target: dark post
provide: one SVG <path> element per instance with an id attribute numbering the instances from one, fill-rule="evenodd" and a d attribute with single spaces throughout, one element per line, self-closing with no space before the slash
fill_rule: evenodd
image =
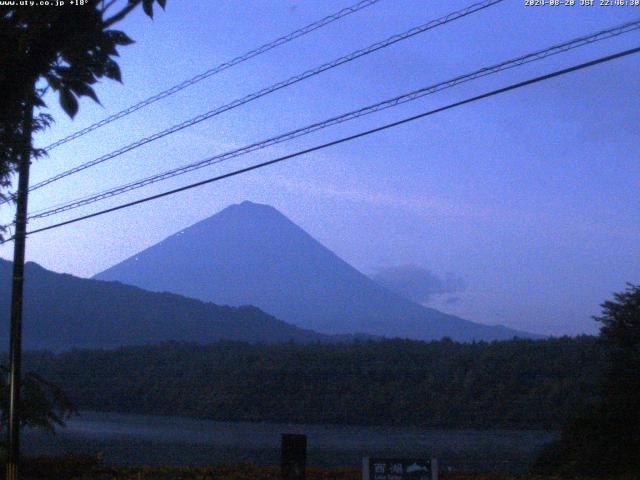
<path id="1" fill-rule="evenodd" d="M 304 480 L 306 477 L 306 456 L 307 440 L 306 435 L 296 434 L 283 434 L 281 447 L 282 451 L 281 474 L 283 480 Z"/>
<path id="2" fill-rule="evenodd" d="M 18 168 L 18 188 L 17 192 L 14 243 L 14 253 L 10 333 L 9 378 L 8 448 L 8 453 L 6 469 L 6 480 L 18 480 L 20 455 L 20 402 L 21 368 L 23 282 L 25 257 L 27 203 L 28 195 L 32 124 L 34 89 L 28 93 L 23 122 L 23 130 L 24 144 Z"/>

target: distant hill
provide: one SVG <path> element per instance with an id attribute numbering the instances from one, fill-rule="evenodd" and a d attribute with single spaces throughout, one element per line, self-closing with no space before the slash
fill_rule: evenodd
<path id="1" fill-rule="evenodd" d="M 76 347 L 100 348 L 153 343 L 172 340 L 207 343 L 223 339 L 254 342 L 307 341 L 330 341 L 330 337 L 292 326 L 252 306 L 236 307 L 221 306 L 169 293 L 157 293 L 118 283 L 85 279 L 49 271 L 30 261 L 25 270 L 24 343 L 26 348 L 44 348 L 60 350 Z M 0 346 L 3 351 L 8 345 L 11 270 L 13 263 L 0 259 Z"/>
<path id="2" fill-rule="evenodd" d="M 500 326 L 481 325 L 419 305 L 382 287 L 341 259 L 272 207 L 248 202 L 229 207 L 209 218 L 177 233 L 95 276 L 102 280 L 116 280 L 153 291 L 169 291 L 201 300 L 230 305 L 252 304 L 296 326 L 330 334 L 349 334 L 358 332 L 389 337 L 401 337 L 425 340 L 447 337 L 460 341 L 505 339 L 535 336 Z"/>

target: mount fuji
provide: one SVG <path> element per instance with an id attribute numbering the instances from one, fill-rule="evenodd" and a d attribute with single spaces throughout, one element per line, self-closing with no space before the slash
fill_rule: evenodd
<path id="1" fill-rule="evenodd" d="M 328 334 L 369 334 L 379 336 L 430 340 L 445 337 L 461 341 L 510 339 L 514 337 L 536 337 L 498 325 L 486 325 L 473 322 L 423 306 L 388 290 L 357 270 L 321 244 L 272 206 L 246 202 L 228 207 L 216 214 L 179 232 L 96 275 L 94 279 L 120 282 L 156 292 L 170 292 L 208 302 L 232 306 L 253 305 L 282 320 L 302 328 Z"/>

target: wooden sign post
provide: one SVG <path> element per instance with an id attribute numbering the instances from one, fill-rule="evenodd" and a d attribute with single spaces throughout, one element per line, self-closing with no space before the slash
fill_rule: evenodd
<path id="1" fill-rule="evenodd" d="M 305 480 L 306 474 L 306 456 L 307 440 L 306 435 L 294 434 L 282 434 L 281 451 L 282 457 L 281 464 L 281 470 L 282 480 Z"/>

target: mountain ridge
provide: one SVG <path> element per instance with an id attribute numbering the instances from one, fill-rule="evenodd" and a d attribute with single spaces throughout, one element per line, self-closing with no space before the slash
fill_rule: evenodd
<path id="1" fill-rule="evenodd" d="M 234 307 L 217 305 L 167 292 L 151 292 L 119 282 L 107 282 L 76 277 L 72 275 L 52 272 L 33 262 L 28 262 L 25 266 L 23 333 L 25 348 L 61 350 L 72 348 L 105 348 L 156 343 L 166 341 L 190 341 L 203 344 L 223 340 L 235 340 L 266 343 L 287 341 L 310 342 L 329 342 L 342 340 L 290 325 L 250 305 Z M 8 346 L 9 311 L 11 291 L 12 262 L 0 258 L 0 341 Z"/>

